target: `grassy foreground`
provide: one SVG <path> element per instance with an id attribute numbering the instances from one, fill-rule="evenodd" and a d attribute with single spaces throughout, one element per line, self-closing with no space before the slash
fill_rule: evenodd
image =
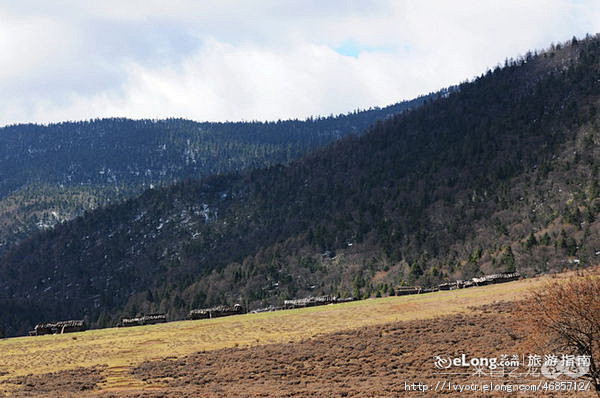
<path id="1" fill-rule="evenodd" d="M 501 284 L 467 289 L 398 297 L 391 297 L 309 308 L 257 314 L 249 314 L 208 320 L 184 321 L 130 328 L 114 328 L 59 335 L 20 337 L 0 340 L 0 380 L 20 375 L 41 374 L 62 370 L 107 364 L 105 390 L 136 387 L 133 379 L 127 376 L 129 369 L 146 360 L 184 356 L 200 351 L 274 343 L 296 341 L 325 333 L 398 321 L 422 319 L 470 311 L 469 307 L 488 304 L 498 301 L 513 301 L 522 297 L 527 291 L 544 283 L 550 277 L 540 277 Z"/>

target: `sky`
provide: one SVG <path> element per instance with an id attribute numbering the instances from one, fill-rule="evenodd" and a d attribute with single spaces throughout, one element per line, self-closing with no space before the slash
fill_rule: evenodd
<path id="1" fill-rule="evenodd" d="M 336 114 L 407 100 L 473 78 L 509 58 L 577 37 L 600 32 L 600 1 L 596 0 L 270 0 L 53 0 L 0 0 L 0 125 L 30 122 L 43 123 L 104 117 L 157 118 L 180 117 L 201 121 L 272 120 Z"/>

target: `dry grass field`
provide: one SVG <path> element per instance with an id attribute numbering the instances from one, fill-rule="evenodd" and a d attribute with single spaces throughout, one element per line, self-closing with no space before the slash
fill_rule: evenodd
<path id="1" fill-rule="evenodd" d="M 519 300 L 532 288 L 542 285 L 550 277 L 542 277 L 489 286 L 400 297 L 392 297 L 301 309 L 258 314 L 249 314 L 208 320 L 186 321 L 132 328 L 93 330 L 71 334 L 13 338 L 0 340 L 0 392 L 9 395 L 65 395 L 67 391 L 95 389 L 94 394 L 114 394 L 120 396 L 130 392 L 162 391 L 167 385 L 164 380 L 151 382 L 156 375 L 139 376 L 139 369 L 145 369 L 146 364 L 166 359 L 170 361 L 185 360 L 198 353 L 227 349 L 239 352 L 261 346 L 283 344 L 303 344 L 308 339 L 367 327 L 371 328 L 401 322 L 424 320 L 449 315 L 461 316 L 474 313 L 472 307 Z M 40 385 L 46 385 L 46 392 L 39 391 Z M 48 377 L 50 372 L 59 372 Z M 60 381 L 67 383 L 61 387 Z M 64 388 L 65 394 L 59 392 Z"/>

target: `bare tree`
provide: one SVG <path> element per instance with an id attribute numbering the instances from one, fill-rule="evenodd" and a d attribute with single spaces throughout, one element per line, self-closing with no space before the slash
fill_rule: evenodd
<path id="1" fill-rule="evenodd" d="M 588 376 L 596 389 L 600 394 L 600 277 L 596 275 L 580 276 L 565 280 L 557 280 L 549 283 L 542 288 L 534 292 L 529 308 L 534 338 L 542 338 L 554 349 L 559 349 L 574 355 L 585 355 L 590 357 L 590 364 Z"/>

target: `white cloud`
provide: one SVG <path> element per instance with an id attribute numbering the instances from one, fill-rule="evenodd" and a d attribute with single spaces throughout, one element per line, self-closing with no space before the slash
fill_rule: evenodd
<path id="1" fill-rule="evenodd" d="M 150 0 L 87 2 L 71 0 L 44 2 L 40 0 L 9 3 L 0 7 L 0 124 L 33 121 L 42 122 L 116 116 L 159 118 L 177 116 L 200 120 L 246 120 L 287 118 L 343 112 L 410 98 L 471 78 L 509 57 L 578 35 L 600 31 L 600 6 L 596 0 L 507 0 L 500 2 L 468 0 L 452 1 L 284 1 L 268 0 L 249 2 L 234 1 Z M 357 57 L 344 56 L 333 50 L 343 45 L 352 45 Z"/>

